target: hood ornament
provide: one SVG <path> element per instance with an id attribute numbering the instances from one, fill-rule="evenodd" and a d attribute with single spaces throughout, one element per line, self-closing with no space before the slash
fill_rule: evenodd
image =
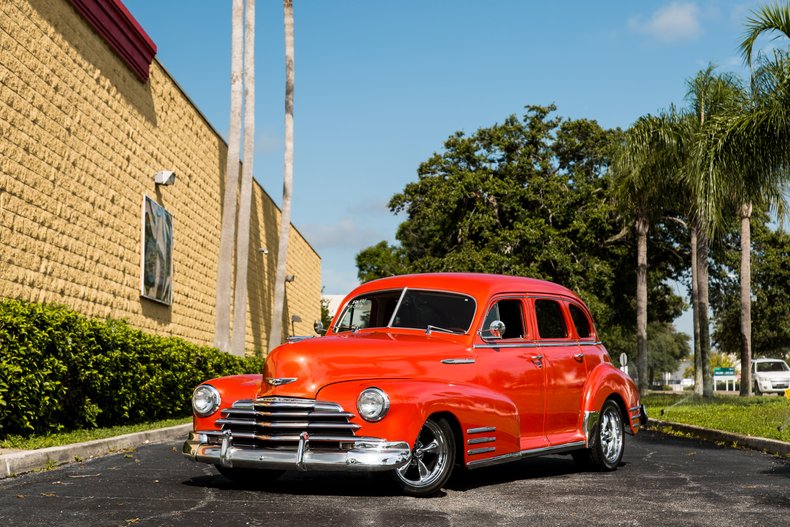
<path id="1" fill-rule="evenodd" d="M 274 386 L 279 386 L 287 384 L 292 383 L 298 380 L 298 378 L 276 378 L 268 377 L 265 379 L 267 384 Z"/>

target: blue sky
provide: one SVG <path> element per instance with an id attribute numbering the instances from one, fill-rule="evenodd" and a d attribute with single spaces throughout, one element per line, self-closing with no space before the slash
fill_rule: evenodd
<path id="1" fill-rule="evenodd" d="M 711 62 L 724 71 L 745 72 L 736 48 L 747 14 L 764 1 L 567 1 L 401 0 L 397 1 L 295 0 L 295 149 L 293 222 L 322 256 L 323 283 L 327 294 L 344 294 L 357 284 L 354 257 L 362 249 L 381 240 L 393 241 L 399 219 L 385 207 L 390 197 L 416 178 L 416 169 L 456 130 L 470 132 L 522 112 L 525 105 L 556 103 L 559 116 L 596 119 L 604 127 L 627 127 L 640 116 L 683 101 L 686 79 Z M 123 0 L 158 46 L 158 58 L 220 133 L 228 136 L 230 58 L 230 1 L 213 0 Z M 258 0 L 256 19 L 256 139 L 255 176 L 279 204 L 282 190 L 283 142 L 284 51 L 281 1 Z M 691 322 L 680 320 L 681 330 Z"/>

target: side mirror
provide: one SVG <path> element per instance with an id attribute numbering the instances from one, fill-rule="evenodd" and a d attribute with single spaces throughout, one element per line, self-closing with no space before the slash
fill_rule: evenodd
<path id="1" fill-rule="evenodd" d="M 321 321 L 316 321 L 314 324 L 314 331 L 319 335 L 324 335 L 327 331 L 324 327 Z"/>
<path id="2" fill-rule="evenodd" d="M 494 320 L 490 325 L 488 331 L 489 333 L 488 338 L 500 339 L 503 338 L 506 330 L 506 326 L 505 323 L 499 320 Z"/>

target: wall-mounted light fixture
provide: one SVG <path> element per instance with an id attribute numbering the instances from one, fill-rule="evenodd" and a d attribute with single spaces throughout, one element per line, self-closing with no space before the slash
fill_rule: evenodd
<path id="1" fill-rule="evenodd" d="M 167 186 L 175 184 L 176 175 L 175 171 L 163 170 L 156 173 L 154 177 L 154 181 L 156 185 L 163 185 Z"/>
<path id="2" fill-rule="evenodd" d="M 295 281 L 296 276 L 292 274 L 290 275 L 286 275 L 285 280 L 286 283 L 291 283 Z"/>

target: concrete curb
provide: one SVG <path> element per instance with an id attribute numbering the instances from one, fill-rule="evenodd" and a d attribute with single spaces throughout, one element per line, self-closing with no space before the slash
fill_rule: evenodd
<path id="1" fill-rule="evenodd" d="M 784 456 L 790 456 L 790 443 L 771 439 L 743 435 L 704 428 L 692 425 L 678 423 L 658 420 L 650 418 L 646 428 L 661 432 L 663 427 L 692 435 L 696 438 L 714 442 L 722 442 L 727 444 L 727 446 L 734 446 L 756 450 L 775 455 Z"/>
<path id="2" fill-rule="evenodd" d="M 12 451 L 5 454 L 0 454 L 0 479 L 44 468 L 48 466 L 58 465 L 105 455 L 147 444 L 167 442 L 185 438 L 192 427 L 192 423 L 187 423 L 182 425 L 129 434 L 82 443 L 32 450 Z"/>

